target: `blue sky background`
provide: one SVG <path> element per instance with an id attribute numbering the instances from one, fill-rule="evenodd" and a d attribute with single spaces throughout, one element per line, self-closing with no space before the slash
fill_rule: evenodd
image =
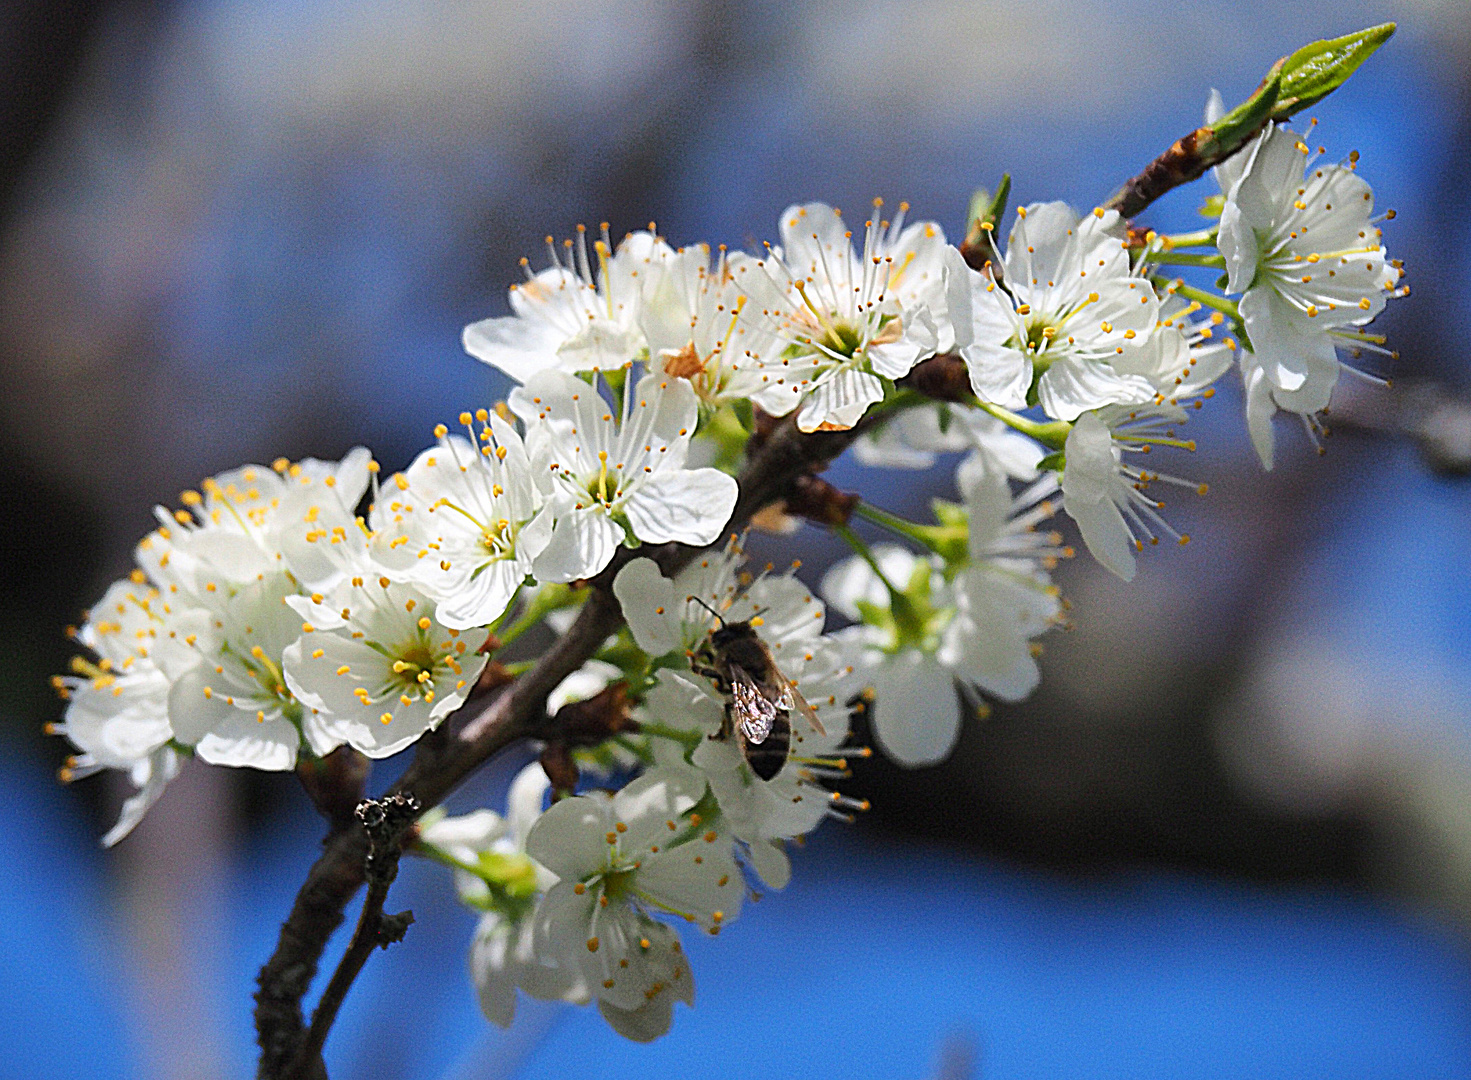
<path id="1" fill-rule="evenodd" d="M 1401 211 L 1385 234 L 1416 292 L 1382 319 L 1406 352 L 1395 377 L 1468 384 L 1457 316 L 1469 299 L 1465 12 L 1455 3 L 1039 3 L 607 4 L 576 0 L 534 5 L 325 0 L 181 0 L 167 5 L 116 4 L 93 43 L 61 121 L 28 173 L 0 250 L 0 328 L 15 465 L 86 523 L 86 557 L 44 568 L 80 607 L 122 569 L 152 507 L 213 470 L 282 454 L 331 456 L 364 441 L 391 467 L 407 462 L 439 420 L 505 394 L 505 382 L 459 350 L 464 323 L 506 310 L 504 288 L 546 234 L 608 217 L 616 233 L 655 220 L 672 241 L 748 245 L 770 236 L 786 203 L 823 198 L 856 211 L 880 194 L 959 234 L 969 191 L 1011 171 L 1016 199 L 1095 203 L 1197 121 L 1211 86 L 1239 100 L 1275 57 L 1308 40 L 1396 17 L 1403 29 L 1340 93 L 1312 111 L 1333 160 L 1356 148 L 1381 204 Z M 1363 863 L 1329 881 L 1261 883 L 1211 865 L 1051 869 L 973 846 L 987 763 L 963 756 L 943 781 L 891 779 L 890 799 L 925 817 L 925 840 L 897 829 L 827 827 L 796 861 L 796 878 L 715 941 L 691 942 L 700 1007 L 677 1012 L 674 1034 L 650 1048 L 620 1042 L 592 1012 L 531 1005 L 505 1036 L 478 1017 L 465 967 L 473 916 L 457 907 L 437 867 L 409 865 L 390 902 L 416 912 L 407 941 L 370 961 L 328 1049 L 333 1078 L 561 1076 L 594 1067 L 604 1076 L 935 1076 L 945 1045 L 971 1049 L 983 1077 L 1471 1075 L 1471 977 L 1465 942 L 1471 860 L 1471 731 L 1466 726 L 1467 488 L 1432 474 L 1408 444 L 1349 438 L 1322 461 L 1285 425 L 1277 472 L 1259 473 L 1229 381 L 1197 425 L 1202 451 L 1182 467 L 1212 484 L 1212 498 L 1171 510 L 1198 543 L 1149 555 L 1129 590 L 1079 560 L 1063 572 L 1079 631 L 1049 648 L 1043 698 L 1016 723 L 1108 742 L 1122 720 L 1145 722 L 1145 756 L 1207 663 L 1226 687 L 1202 708 L 1235 799 L 1285 821 L 1336 813 L 1364 823 Z M 0 834 L 1 1076 L 252 1076 L 248 993 L 320 836 L 316 819 L 288 778 L 253 785 L 192 769 L 116 853 L 95 846 L 121 791 L 99 779 L 65 790 L 50 779 L 60 748 L 32 735 L 41 718 L 8 700 L 0 778 L 16 817 Z M 844 460 L 830 477 L 896 509 L 918 512 L 949 476 L 870 473 Z M 1128 832 L 1044 759 L 1004 792 L 1035 812 L 1035 791 Z M 19 608 L 4 615 L 18 658 L 7 678 L 33 681 L 28 638 L 60 634 Z M 1208 178 L 1149 210 L 1156 228 L 1190 229 Z M 459 809 L 498 802 L 505 766 L 457 797 Z M 837 547 L 809 529 L 799 540 L 813 575 Z"/>

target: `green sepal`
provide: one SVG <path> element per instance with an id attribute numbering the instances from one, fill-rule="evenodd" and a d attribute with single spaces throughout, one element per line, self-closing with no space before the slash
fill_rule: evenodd
<path id="1" fill-rule="evenodd" d="M 943 526 L 959 528 L 968 528 L 968 517 L 966 509 L 963 504 L 937 498 L 932 500 L 931 507 L 937 521 Z"/>
<path id="2" fill-rule="evenodd" d="M 1038 463 L 1038 469 L 1051 470 L 1060 473 L 1065 469 L 1065 453 L 1062 451 L 1056 451 L 1043 457 Z"/>
<path id="3" fill-rule="evenodd" d="M 628 769 L 630 757 L 645 766 L 655 765 L 655 759 L 647 738 L 631 738 L 620 735 L 607 740 L 592 747 L 580 747 L 572 750 L 573 759 L 580 769 L 593 771 L 605 775 L 612 774 Z M 621 748 L 623 755 L 618 754 Z M 688 764 L 688 752 L 686 758 Z"/>
<path id="4" fill-rule="evenodd" d="M 984 234 L 988 231 L 984 226 L 989 225 L 992 230 L 997 228 L 1007 208 L 1011 187 L 1010 173 L 1004 173 L 994 194 L 983 188 L 975 190 L 970 201 L 967 218 L 967 232 L 961 248 L 975 250 L 989 247 Z"/>
<path id="5" fill-rule="evenodd" d="M 529 857 L 521 854 L 505 854 L 493 851 L 481 851 L 477 860 L 481 878 L 494 888 L 498 888 L 506 897 L 518 900 L 529 898 L 537 893 L 537 877 L 535 867 Z"/>
<path id="6" fill-rule="evenodd" d="M 491 627 L 503 646 L 538 624 L 553 611 L 578 605 L 584 601 L 587 591 L 586 587 L 577 590 L 566 584 L 548 584 L 540 587 L 514 622 L 503 633 L 500 628 L 506 617 L 504 613 Z M 512 609 L 508 606 L 507 613 Z"/>
<path id="7" fill-rule="evenodd" d="M 895 620 L 889 608 L 875 603 L 865 598 L 858 598 L 853 602 L 864 624 L 869 625 L 891 632 L 895 629 Z"/>
<path id="8" fill-rule="evenodd" d="M 917 560 L 905 588 L 906 599 L 912 599 L 917 602 L 928 602 L 930 595 L 930 572 L 923 559 Z"/>
<path id="9" fill-rule="evenodd" d="M 730 407 L 736 418 L 747 431 L 753 431 L 755 427 L 754 412 L 754 404 L 749 398 L 742 398 L 730 403 Z"/>
<path id="10" fill-rule="evenodd" d="M 989 201 L 980 220 L 985 221 L 995 226 L 999 224 L 1006 211 L 1012 184 L 1011 178 L 1009 173 L 1004 172 L 995 194 Z"/>
<path id="11" fill-rule="evenodd" d="M 695 840 L 716 826 L 722 820 L 719 804 L 708 785 L 700 800 L 681 814 L 680 819 L 686 824 L 665 845 L 666 850 L 674 848 Z"/>
<path id="12" fill-rule="evenodd" d="M 628 368 L 619 368 L 618 369 L 608 370 L 592 373 L 591 384 L 596 386 L 596 376 L 601 373 L 603 380 L 621 403 L 623 391 L 627 381 Z"/>
<path id="13" fill-rule="evenodd" d="M 1370 55 L 1395 32 L 1395 23 L 1386 23 L 1341 37 L 1313 42 L 1276 62 L 1253 94 L 1244 102 L 1202 130 L 1209 135 L 1197 142 L 1196 152 L 1201 158 L 1218 160 L 1234 151 L 1267 123 L 1286 120 L 1299 111 L 1321 100 L 1344 83 Z"/>
<path id="14" fill-rule="evenodd" d="M 751 405 L 749 401 L 744 400 L 714 409 L 702 404 L 700 414 L 699 437 L 713 443 L 716 451 L 711 465 L 732 476 L 738 474 L 751 433 Z M 745 406 L 743 419 L 741 406 Z"/>
<path id="15" fill-rule="evenodd" d="M 619 668 L 631 688 L 643 685 L 644 672 L 649 671 L 650 660 L 634 641 L 625 625 L 595 653 L 593 658 Z"/>

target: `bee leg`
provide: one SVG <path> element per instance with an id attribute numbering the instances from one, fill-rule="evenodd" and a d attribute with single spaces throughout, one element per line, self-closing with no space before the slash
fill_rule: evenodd
<path id="1" fill-rule="evenodd" d="M 733 732 L 733 724 L 730 707 L 728 704 L 725 708 L 721 725 L 719 729 L 716 733 L 707 736 L 708 739 L 716 741 L 725 741 L 729 739 Z"/>
<path id="2" fill-rule="evenodd" d="M 692 673 L 708 679 L 724 692 L 726 692 L 723 684 L 723 680 L 720 672 L 714 668 L 700 664 L 692 663 L 691 668 Z"/>

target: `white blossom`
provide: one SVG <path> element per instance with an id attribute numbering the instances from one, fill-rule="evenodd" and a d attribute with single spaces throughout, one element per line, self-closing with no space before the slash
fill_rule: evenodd
<path id="1" fill-rule="evenodd" d="M 955 614 L 953 600 L 937 559 L 922 559 L 897 545 L 876 545 L 871 553 L 879 572 L 857 555 L 836 565 L 824 576 L 820 591 L 833 608 L 859 623 L 835 635 L 847 651 L 859 686 L 866 685 L 875 692 L 870 724 L 875 740 L 890 758 L 909 767 L 936 763 L 948 754 L 958 737 L 960 720 L 952 670 L 939 660 L 943 630 Z M 896 600 L 884 582 L 892 583 L 900 594 Z"/>
<path id="2" fill-rule="evenodd" d="M 1158 480 L 1205 492 L 1205 485 L 1137 467 L 1123 460 L 1123 453 L 1148 453 L 1153 446 L 1172 446 L 1193 449 L 1195 444 L 1177 438 L 1172 426 L 1185 421 L 1187 415 L 1182 407 L 1167 404 L 1132 407 L 1118 406 L 1087 413 L 1076 420 L 1065 444 L 1065 467 L 1061 482 L 1064 509 L 1075 520 L 1090 551 L 1102 565 L 1128 582 L 1135 574 L 1135 553 L 1142 550 L 1144 542 L 1157 543 L 1159 531 L 1171 536 L 1184 545 L 1190 538 L 1175 531 L 1157 512 L 1164 504 L 1147 495 L 1147 485 Z"/>
<path id="3" fill-rule="evenodd" d="M 781 416 L 799 408 L 797 424 L 801 431 L 851 428 L 884 394 L 884 381 L 903 377 L 922 359 L 952 344 L 946 290 L 946 243 L 941 229 L 930 221 L 903 227 L 906 203 L 891 224 L 877 219 L 880 203 L 876 202 L 874 218 L 866 223 L 862 253 L 855 252 L 840 212 L 822 203 L 789 206 L 780 219 L 781 246 L 760 259 L 731 259 L 730 267 L 740 288 L 750 297 L 744 315 L 781 339 L 782 352 L 765 363 L 764 388 L 752 398 L 769 414 Z"/>
<path id="4" fill-rule="evenodd" d="M 650 374 L 624 390 L 621 411 L 584 380 L 558 372 L 544 372 L 510 394 L 509 405 L 527 424 L 527 449 L 532 461 L 544 463 L 553 488 L 549 500 L 555 522 L 550 541 L 533 564 L 534 575 L 541 582 L 568 582 L 596 574 L 610 561 L 618 545 L 634 540 L 654 544 L 674 541 L 703 547 L 718 538 L 739 495 L 735 480 L 715 468 L 684 468 L 699 413 L 694 391 L 686 380 Z"/>
<path id="5" fill-rule="evenodd" d="M 1228 268 L 1227 292 L 1242 294 L 1238 305 L 1250 344 L 1251 359 L 1242 358 L 1249 399 L 1249 426 L 1262 463 L 1270 469 L 1274 453 L 1269 415 L 1278 408 L 1310 417 L 1327 408 L 1340 370 L 1338 343 L 1374 350 L 1377 344 L 1355 329 L 1377 317 L 1402 276 L 1383 249 L 1370 187 L 1354 173 L 1353 165 L 1320 165 L 1301 136 L 1284 127 L 1270 126 L 1240 157 L 1242 162 L 1219 174 L 1225 196 L 1217 244 Z"/>
<path id="6" fill-rule="evenodd" d="M 76 702 L 67 730 L 88 743 L 86 760 L 129 770 L 141 792 L 128 804 L 136 817 L 178 769 L 170 741 L 193 749 L 201 759 L 216 764 L 283 770 L 293 766 L 303 730 L 322 753 L 337 745 L 304 710 L 285 683 L 282 653 L 300 634 L 300 619 L 285 602 L 312 584 L 332 582 L 366 551 L 367 533 L 354 511 L 367 485 L 372 459 L 361 447 L 338 462 L 280 460 L 270 468 L 249 464 L 205 480 L 200 491 L 181 495 L 185 507 L 171 514 L 159 507 L 160 527 L 139 543 L 135 556 L 142 569 L 110 591 L 103 604 L 118 616 L 104 623 L 128 638 L 131 657 L 103 655 L 101 661 L 127 675 L 105 687 L 111 701 L 97 697 L 97 678 L 71 691 Z M 112 638 L 94 627 L 83 632 L 89 646 L 115 649 Z M 130 742 L 133 751 L 120 758 L 112 748 Z"/>
<path id="7" fill-rule="evenodd" d="M 576 966 L 614 1028 L 632 1037 L 653 1038 L 667 1030 L 669 1016 L 660 999 L 693 1001 L 693 978 L 676 934 L 653 916 L 675 915 L 715 933 L 739 915 L 745 886 L 728 837 L 692 810 L 703 789 L 689 784 L 683 774 L 655 769 L 611 796 L 601 793 L 566 798 L 552 806 L 533 827 L 526 843 L 527 853 L 560 878 L 536 909 L 536 950 Z"/>
<path id="8" fill-rule="evenodd" d="M 640 981 L 646 981 L 648 986 L 643 992 L 644 1000 L 630 1008 L 617 1005 L 610 996 L 598 996 L 598 1011 L 617 1033 L 635 1042 L 649 1042 L 666 1034 L 672 1025 L 674 1002 L 681 1001 L 688 1006 L 694 1004 L 694 986 L 693 977 L 676 931 L 665 923 L 638 915 L 629 928 L 641 935 L 638 942 Z"/>
<path id="9" fill-rule="evenodd" d="M 486 808 L 461 817 L 445 817 L 442 811 L 432 811 L 420 821 L 419 841 L 432 855 L 455 866 L 455 886 L 462 901 L 482 913 L 470 951 L 470 968 L 483 1014 L 498 1026 L 509 1027 L 514 1017 L 517 988 L 539 999 L 585 1003 L 590 997 L 577 969 L 536 954 L 533 914 L 537 897 L 556 882 L 556 876 L 525 854 L 525 841 L 541 812 L 549 784 L 540 765 L 534 762 L 521 770 L 510 787 L 505 818 Z"/>
<path id="10" fill-rule="evenodd" d="M 105 768 L 126 771 L 137 793 L 125 801 L 118 823 L 102 839 L 106 847 L 127 836 L 178 770 L 178 756 L 168 744 L 173 735 L 168 716 L 169 681 L 152 658 L 169 614 L 160 591 L 148 585 L 140 571 L 133 576 L 111 585 L 75 636 L 97 659 L 74 658 L 71 676 L 58 676 L 53 682 L 68 703 L 63 722 L 48 727 L 49 733 L 65 735 L 78 750 L 61 772 L 63 780 L 73 780 Z"/>
<path id="11" fill-rule="evenodd" d="M 755 613 L 755 605 L 741 593 L 738 574 L 745 555 L 734 538 L 721 553 L 707 553 L 690 563 L 673 580 L 665 578 L 654 561 L 644 558 L 631 560 L 615 578 L 613 588 L 634 641 L 648 656 L 656 658 L 692 650 L 702 643 L 721 617 L 736 621 Z M 815 633 L 822 632 L 820 622 Z"/>
<path id="12" fill-rule="evenodd" d="M 821 589 L 833 607 L 860 624 L 838 634 L 849 649 L 859 685 L 868 684 L 874 695 L 870 716 L 875 738 L 890 757 L 907 766 L 931 765 L 947 756 L 959 735 L 961 716 L 955 681 L 1011 702 L 1028 696 L 1040 679 L 1032 640 L 1060 622 L 1060 601 L 1048 574 L 1058 557 L 1068 554 L 1058 534 L 1035 529 L 1055 511 L 1048 497 L 1057 489 L 1054 474 L 1046 473 L 1013 498 L 1005 475 L 976 457 L 962 464 L 957 476 L 965 501 L 964 508 L 946 515 L 951 526 L 963 518 L 966 551 L 947 569 L 938 557 L 920 557 L 894 545 L 878 545 L 870 553 L 878 568 L 856 555 L 829 570 Z"/>
<path id="13" fill-rule="evenodd" d="M 703 406 L 712 407 L 753 398 L 769 382 L 766 364 L 780 362 L 775 356 L 786 344 L 764 320 L 742 315 L 749 301 L 740 291 L 723 249 L 711 266 L 709 248 L 703 244 L 682 248 L 663 261 L 662 272 L 647 278 L 639 322 L 647 341 L 650 370 L 689 380 Z"/>
<path id="14" fill-rule="evenodd" d="M 73 676 L 56 678 L 57 686 L 65 689 L 68 703 L 63 731 L 102 768 L 129 768 L 172 737 L 167 714 L 168 681 L 150 656 L 157 646 L 159 628 L 166 625 L 165 601 L 157 589 L 148 586 L 141 573 L 111 585 L 76 634 L 76 640 L 96 655 L 96 662 L 78 656 L 72 663 Z"/>
<path id="15" fill-rule="evenodd" d="M 368 530 L 355 511 L 377 467 L 366 448 L 355 447 L 339 463 L 309 459 L 296 464 L 274 463 L 272 471 L 280 470 L 282 492 L 273 498 L 268 529 L 261 540 L 269 554 L 277 552 L 296 580 L 306 588 L 329 588 L 360 562 L 368 546 Z"/>
<path id="16" fill-rule="evenodd" d="M 300 622 L 292 644 L 284 649 L 285 683 L 310 713 L 311 722 L 304 727 L 316 753 L 323 754 L 344 742 L 372 758 L 387 757 L 410 745 L 463 703 L 488 659 L 480 647 L 489 639 L 485 628 L 462 630 L 440 622 L 435 601 L 414 586 L 370 574 L 348 578 L 328 595 L 288 596 L 287 603 Z"/>
<path id="17" fill-rule="evenodd" d="M 641 721 L 700 736 L 691 755 L 683 745 L 659 738 L 650 740 L 661 768 L 696 768 L 716 799 L 733 835 L 750 846 L 756 871 L 773 887 L 782 887 L 790 873 L 784 855 L 772 842 L 809 833 L 832 809 L 850 806 L 852 802 L 825 789 L 823 782 L 847 775 L 843 755 L 865 756 L 860 749 L 841 750 L 849 735 L 847 702 L 854 690 L 846 655 L 823 637 L 825 606 L 792 574 L 761 577 L 743 589 L 736 574 L 743 555 L 733 542 L 722 556 L 707 556 L 668 580 L 651 560 L 635 560 L 622 569 L 613 585 L 636 643 L 649 655 L 674 666 L 664 668 L 636 714 Z M 770 781 L 757 781 L 733 737 L 718 740 L 727 702 L 709 680 L 690 671 L 688 659 L 722 623 L 751 621 L 781 675 L 795 686 L 815 711 L 823 730 L 818 732 L 796 709 L 790 710 L 791 750 L 787 762 Z"/>
<path id="18" fill-rule="evenodd" d="M 974 466 L 961 469 L 958 479 L 966 503 L 968 557 L 951 582 L 957 611 L 945 631 L 938 660 L 979 688 L 1007 701 L 1020 701 L 1034 690 L 1040 678 L 1032 640 L 1060 623 L 1061 602 L 1048 574 L 1059 556 L 1071 553 L 1061 546 L 1061 535 L 1036 530 L 1055 511 L 1049 498 L 1058 488 L 1056 474 L 1049 472 L 1014 498 L 1004 475 Z"/>
<path id="19" fill-rule="evenodd" d="M 510 287 L 509 299 L 513 314 L 469 324 L 463 331 L 463 346 L 470 355 L 502 371 L 521 384 L 550 369 L 566 372 L 613 371 L 638 358 L 646 346 L 639 322 L 646 279 L 659 273 L 662 261 L 672 254 L 667 244 L 649 231 L 629 234 L 614 251 L 605 226 L 601 239 L 594 242 L 592 258 L 588 254 L 584 229 L 561 256 L 548 237 L 549 268 L 533 275 L 525 259 L 527 282 Z"/>
<path id="20" fill-rule="evenodd" d="M 329 585 L 366 549 L 366 530 L 354 511 L 368 484 L 372 461 L 367 450 L 355 447 L 340 463 L 310 459 L 294 464 L 280 458 L 271 468 L 248 464 L 204 480 L 201 492 L 187 491 L 180 497 L 186 508 L 170 514 L 161 507 L 155 511 L 162 525 L 139 554 L 140 564 L 172 598 L 201 598 L 208 585 L 242 585 L 284 571 L 299 584 L 308 588 Z"/>
<path id="21" fill-rule="evenodd" d="M 482 409 L 477 416 L 482 426 L 477 437 L 469 412 L 460 416 L 471 437 L 450 436 L 442 425 L 436 429 L 438 445 L 419 454 L 406 472 L 389 479 L 373 508 L 373 559 L 393 578 L 409 582 L 438 602 L 437 618 L 447 627 L 464 630 L 492 623 L 504 613 L 552 537 L 552 516 L 539 483 L 551 487 L 545 463 L 533 463 L 515 429 L 499 416 Z"/>
<path id="22" fill-rule="evenodd" d="M 192 746 L 199 757 L 213 764 L 284 770 L 294 766 L 303 730 L 317 754 L 325 754 L 341 742 L 316 723 L 317 718 L 296 699 L 288 685 L 282 666 L 283 653 L 302 633 L 301 618 L 285 601 L 298 596 L 296 581 L 282 569 L 242 585 L 204 580 L 198 607 L 171 632 L 194 652 L 194 664 L 171 681 L 168 718 L 180 743 Z"/>
<path id="23" fill-rule="evenodd" d="M 1198 303 L 1187 303 L 1170 293 L 1161 304 L 1157 328 L 1142 348 L 1115 362 L 1116 369 L 1147 379 L 1155 389 L 1154 404 L 1187 404 L 1200 408 L 1199 398 L 1213 396 L 1211 385 L 1231 369 L 1240 345 L 1227 335 L 1223 317 L 1218 311 L 1201 320 L 1193 317 L 1200 308 Z"/>
<path id="24" fill-rule="evenodd" d="M 969 281 L 970 318 L 954 313 L 956 337 L 977 396 L 1010 409 L 1038 403 L 1050 417 L 1071 421 L 1083 411 L 1112 403 L 1149 402 L 1156 394 L 1148 379 L 1126 371 L 1133 354 L 1145 347 L 1155 328 L 1159 303 L 1151 285 L 1132 270 L 1118 212 L 1098 210 L 1080 217 L 1063 202 L 1022 206 L 1007 242 L 1000 287 L 988 276 L 964 268 Z"/>
<path id="25" fill-rule="evenodd" d="M 848 701 L 858 687 L 845 650 L 826 640 L 809 645 L 798 661 L 786 664 L 797 673 L 789 677 L 817 714 L 824 730 L 816 732 L 796 710 L 791 713 L 792 749 L 780 772 L 764 783 L 754 776 L 734 737 L 718 740 L 726 703 L 708 680 L 686 671 L 663 669 L 636 714 L 640 719 L 701 736 L 687 757 L 682 746 L 666 739 L 651 739 L 659 765 L 668 769 L 693 768 L 708 786 L 732 835 L 744 843 L 753 868 L 769 887 L 784 888 L 791 873 L 781 841 L 806 835 L 830 816 L 845 817 L 848 810 L 868 808 L 866 803 L 830 790 L 829 785 L 848 776 L 848 759 L 868 756 L 863 749 L 844 746 L 850 736 Z"/>

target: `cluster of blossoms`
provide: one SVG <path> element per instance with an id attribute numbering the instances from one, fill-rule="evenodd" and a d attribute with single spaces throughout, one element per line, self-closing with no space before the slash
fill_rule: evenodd
<path id="1" fill-rule="evenodd" d="M 463 702 L 485 662 L 486 628 L 441 621 L 433 593 L 389 574 L 371 558 L 370 529 L 356 510 L 377 468 L 365 450 L 355 450 L 339 463 L 315 461 L 244 467 L 206 481 L 202 491 L 183 494 L 184 510 L 157 512 L 161 524 L 136 547 L 137 571 L 111 587 L 77 636 L 100 658 L 74 662 L 74 675 L 56 680 L 70 702 L 62 729 L 82 752 L 67 766 L 73 774 L 103 768 L 129 768 L 139 789 L 108 842 L 121 837 L 162 790 L 184 753 L 214 764 L 276 770 L 291 769 L 302 751 L 321 756 L 346 743 L 370 757 L 384 757 L 410 744 Z"/>
<path id="2" fill-rule="evenodd" d="M 512 785 L 507 814 L 425 815 L 412 848 L 453 867 L 461 898 L 482 913 L 470 960 L 486 1016 L 510 1024 L 518 990 L 539 998 L 591 1002 L 622 1035 L 649 1040 L 669 1029 L 674 1001 L 692 1002 L 694 981 L 675 926 L 682 921 L 714 934 L 736 919 L 750 887 L 783 888 L 791 874 L 785 843 L 867 804 L 831 790 L 858 755 L 850 710 L 862 700 L 866 732 L 894 760 L 913 767 L 943 760 L 958 739 L 963 713 L 1026 697 L 1039 683 L 1038 638 L 1066 621 L 1052 571 L 1073 550 L 1045 524 L 1061 508 L 1102 565 L 1127 580 L 1144 545 L 1171 535 L 1152 484 L 1199 486 L 1140 464 L 1156 448 L 1195 448 L 1176 431 L 1229 371 L 1240 370 L 1250 438 L 1270 469 L 1275 411 L 1299 413 L 1313 437 L 1342 365 L 1338 349 L 1376 350 L 1382 341 L 1362 329 L 1402 287 L 1353 164 L 1321 165 L 1298 133 L 1271 124 L 1217 171 L 1216 225 L 1182 237 L 1137 233 L 1111 208 L 1078 213 L 1059 202 L 1019 206 L 1003 249 L 981 221 L 990 258 L 963 256 L 935 223 L 873 218 L 851 232 L 837 210 L 814 202 L 782 213 L 778 241 L 755 254 L 672 247 L 651 230 L 590 243 L 583 232 L 509 293 L 512 314 L 467 326 L 464 347 L 517 383 L 505 402 L 435 429 L 435 444 L 389 478 L 361 448 L 339 461 L 243 467 L 209 480 L 137 546 L 138 570 L 109 589 L 76 637 L 93 654 L 56 682 L 69 702 L 61 730 L 79 749 L 66 771 L 127 770 L 136 788 L 107 844 L 130 830 L 190 754 L 213 764 L 284 770 L 344 747 L 376 759 L 406 748 L 466 703 L 494 654 L 542 620 L 553 627 L 595 587 L 613 591 L 625 625 L 551 696 L 550 710 L 594 703 L 617 714 L 604 744 L 577 747 L 583 784 L 534 763 Z M 955 501 L 935 501 L 933 523 L 914 523 L 860 502 L 857 514 L 903 543 L 872 546 L 828 519 L 856 553 L 825 573 L 818 597 L 792 573 L 747 575 L 740 540 L 726 533 L 740 495 L 735 468 L 763 418 L 789 417 L 799 433 L 854 430 L 861 463 L 924 470 L 957 453 Z M 971 393 L 926 399 L 906 377 L 934 357 L 962 367 Z M 628 549 L 672 543 L 703 550 L 672 577 Z M 1161 274 L 1171 264 L 1225 270 L 1219 292 Z M 852 625 L 828 632 L 828 605 Z M 741 638 L 739 663 L 722 643 Z M 497 662 L 495 683 L 516 673 Z"/>

